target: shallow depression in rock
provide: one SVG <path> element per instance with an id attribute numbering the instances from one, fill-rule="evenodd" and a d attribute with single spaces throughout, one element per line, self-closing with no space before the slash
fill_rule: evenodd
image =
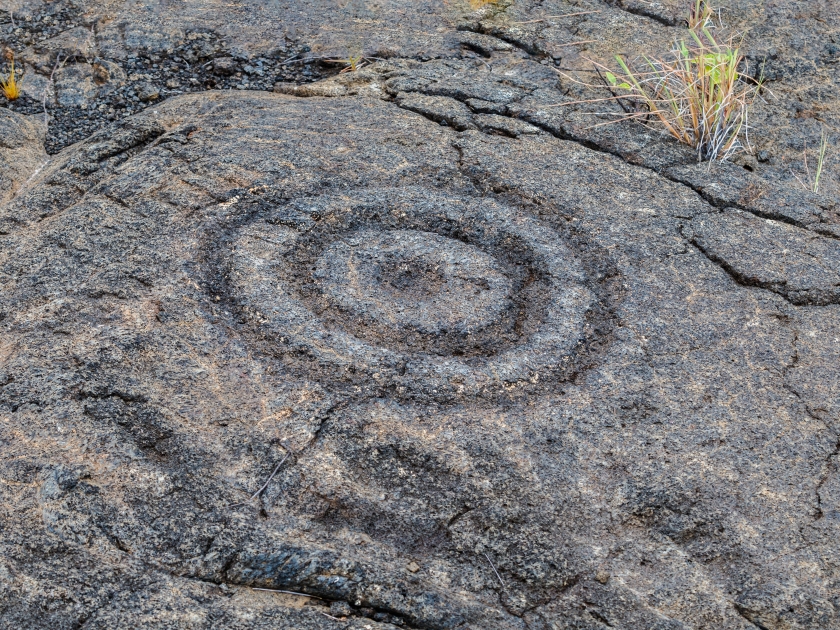
<path id="1" fill-rule="evenodd" d="M 514 305 L 511 299 L 513 284 L 492 256 L 470 245 L 431 233 L 410 230 L 362 231 L 332 243 L 318 259 L 314 279 L 320 291 L 330 303 L 350 316 L 370 324 L 383 323 L 425 335 L 447 335 L 466 339 L 491 325 L 504 323 L 503 328 L 509 331 L 514 325 L 512 314 Z"/>

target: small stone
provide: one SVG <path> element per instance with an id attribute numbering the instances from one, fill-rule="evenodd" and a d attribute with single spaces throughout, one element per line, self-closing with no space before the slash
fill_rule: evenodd
<path id="1" fill-rule="evenodd" d="M 144 102 L 148 102 L 159 98 L 160 94 L 159 89 L 147 81 L 137 86 L 137 94 L 139 99 Z"/>
<path id="2" fill-rule="evenodd" d="M 166 87 L 171 89 L 175 89 L 181 86 L 180 82 L 176 79 L 171 79 L 166 82 Z"/>
<path id="3" fill-rule="evenodd" d="M 94 63 L 92 67 L 93 69 L 93 76 L 94 82 L 98 85 L 102 85 L 106 83 L 110 80 L 110 74 L 109 70 L 106 66 L 99 63 Z"/>
<path id="4" fill-rule="evenodd" d="M 86 108 L 88 104 L 95 100 L 98 92 L 98 87 L 94 81 L 94 71 L 88 64 L 76 63 L 67 65 L 56 72 L 54 77 L 55 91 L 58 103 L 65 107 L 75 107 Z"/>
<path id="5" fill-rule="evenodd" d="M 406 569 L 412 573 L 417 573 L 420 569 L 420 567 L 416 562 L 412 561 L 406 565 Z"/>
<path id="6" fill-rule="evenodd" d="M 354 612 L 350 605 L 346 602 L 342 601 L 334 601 L 330 603 L 330 614 L 335 617 L 347 617 L 352 616 Z"/>
<path id="7" fill-rule="evenodd" d="M 213 61 L 213 67 L 214 73 L 223 76 L 230 76 L 236 73 L 238 69 L 238 63 L 231 57 L 221 57 Z"/>
<path id="8" fill-rule="evenodd" d="M 598 571 L 595 576 L 596 581 L 602 584 L 606 584 L 610 578 L 610 574 L 605 571 Z"/>

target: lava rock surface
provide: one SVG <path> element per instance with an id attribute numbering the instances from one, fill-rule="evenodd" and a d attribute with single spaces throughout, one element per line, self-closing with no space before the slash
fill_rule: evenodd
<path id="1" fill-rule="evenodd" d="M 829 152 L 819 193 L 802 186 L 821 133 L 838 138 L 837 14 L 825 2 L 724 3 L 723 16 L 746 33 L 748 59 L 765 59 L 770 94 L 754 108 L 754 150 L 727 164 L 698 164 L 693 153 L 643 124 L 601 125 L 613 105 L 582 102 L 599 96 L 588 62 L 666 45 L 681 33 L 681 1 L 504 2 L 474 11 L 465 3 L 236 3 L 22 2 L 0 16 L 3 42 L 17 50 L 26 71 L 27 96 L 0 109 L 0 589 L 0 628 L 196 628 L 791 629 L 840 628 L 840 268 L 837 155 Z M 360 42 L 366 60 L 352 73 L 331 60 L 351 55 Z"/>

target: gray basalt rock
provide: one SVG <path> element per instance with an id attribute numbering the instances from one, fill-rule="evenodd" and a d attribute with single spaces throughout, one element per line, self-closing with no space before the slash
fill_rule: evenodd
<path id="1" fill-rule="evenodd" d="M 87 64 L 71 64 L 57 70 L 54 77 L 55 83 L 56 98 L 59 104 L 70 107 L 81 107 L 86 108 L 97 96 L 99 89 L 95 81 L 94 68 Z"/>
<path id="2" fill-rule="evenodd" d="M 428 118 L 441 124 L 448 125 L 459 131 L 475 128 L 470 110 L 463 104 L 457 100 L 444 96 L 429 96 L 420 94 L 399 92 L 396 96 L 396 103 L 404 109 L 419 113 Z"/>
<path id="3" fill-rule="evenodd" d="M 775 286 L 745 286 L 733 269 L 762 271 L 767 258 L 777 259 L 790 286 L 802 276 L 795 262 L 806 255 L 830 265 L 830 253 L 813 246 L 814 232 L 714 209 L 691 189 L 645 169 L 544 133 L 513 138 L 445 127 L 379 98 L 210 93 L 169 100 L 54 157 L 28 187 L 0 209 L 4 234 L 0 254 L 0 414 L 2 624 L 26 628 L 114 627 L 597 628 L 837 627 L 838 444 L 836 306 L 784 299 Z"/>
<path id="4" fill-rule="evenodd" d="M 812 305 L 837 304 L 840 300 L 840 241 L 783 223 L 767 219 L 760 219 L 751 214 L 731 209 L 719 215 L 696 219 L 687 230 L 687 236 L 709 257 L 719 262 L 742 284 L 767 288 L 782 295 L 795 304 Z"/>
<path id="5" fill-rule="evenodd" d="M 0 108 L 0 204 L 12 198 L 34 173 L 46 164 L 48 157 L 43 146 L 44 127 L 42 119 L 20 115 Z"/>
<path id="6" fill-rule="evenodd" d="M 315 49 L 331 56 L 345 56 L 358 46 L 370 54 L 411 57 L 420 54 L 435 56 L 456 46 L 456 35 L 451 25 L 471 12 L 468 2 L 444 4 L 428 0 L 415 3 L 409 11 L 401 1 L 389 0 L 375 6 L 354 0 L 337 4 L 328 0 L 317 0 L 306 2 L 248 0 L 234 6 L 215 0 L 179 5 L 157 1 L 138 3 L 107 0 L 95 0 L 84 5 L 86 15 L 97 21 L 96 43 L 104 56 L 119 59 L 136 52 L 160 54 L 178 45 L 191 32 L 215 31 L 236 50 L 249 54 L 264 54 L 277 49 L 287 41 L 306 40 Z"/>
<path id="7" fill-rule="evenodd" d="M 37 94 L 65 98 L 64 113 L 93 103 L 93 116 L 126 117 L 52 156 L 44 154 L 41 100 L 35 117 L 0 111 L 0 628 L 285 628 L 562 630 L 735 629 L 804 630 L 840 628 L 840 237 L 835 154 L 829 149 L 819 193 L 812 192 L 814 139 L 837 136 L 836 13 L 822 2 L 727 2 L 722 17 L 745 34 L 748 69 L 763 59 L 769 90 L 751 111 L 753 154 L 712 167 L 650 125 L 610 122 L 629 113 L 605 97 L 591 64 L 667 49 L 683 36 L 683 2 L 516 0 L 478 8 L 467 2 L 158 2 L 27 0 L 0 27 L 28 46 L 20 58 L 39 78 Z M 281 71 L 288 63 L 334 76 L 305 85 Z M 210 84 L 238 88 L 167 98 L 178 85 L 204 91 Z"/>

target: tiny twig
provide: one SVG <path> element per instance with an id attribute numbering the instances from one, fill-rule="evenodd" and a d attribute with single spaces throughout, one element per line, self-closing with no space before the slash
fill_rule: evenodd
<path id="1" fill-rule="evenodd" d="M 819 153 L 816 172 L 814 181 L 813 192 L 818 194 L 819 190 L 819 184 L 822 172 L 828 144 L 828 137 L 825 131 L 823 131 L 821 140 Z"/>
<path id="2" fill-rule="evenodd" d="M 273 471 L 263 486 L 255 493 L 249 498 L 249 501 L 253 500 L 259 496 L 268 486 L 276 474 L 279 470 L 281 466 L 289 457 L 289 453 L 287 453 L 279 463 L 275 467 Z"/>
<path id="3" fill-rule="evenodd" d="M 789 167 L 789 171 L 796 179 L 806 190 L 810 190 L 810 189 Z"/>
<path id="4" fill-rule="evenodd" d="M 618 103 L 626 114 L 631 114 L 631 111 L 627 109 L 627 108 L 621 100 L 617 98 L 619 95 L 614 92 L 611 88 L 607 80 L 602 74 L 600 69 L 596 65 L 595 69 L 598 75 L 601 79 L 605 86 L 612 96 L 616 98 Z"/>
<path id="5" fill-rule="evenodd" d="M 333 616 L 321 611 L 317 611 L 321 614 L 326 617 L 339 622 L 345 622 L 347 621 Z"/>
<path id="6" fill-rule="evenodd" d="M 487 553 L 483 553 L 500 583 L 503 589 L 507 589 L 506 588 L 499 574 L 490 558 Z"/>
<path id="7" fill-rule="evenodd" d="M 272 592 L 299 596 L 321 600 L 322 598 L 310 594 L 292 591 L 287 590 L 275 589 L 259 587 L 251 587 L 252 590 Z"/>
<path id="8" fill-rule="evenodd" d="M 808 164 L 807 151 L 807 141 L 805 141 L 804 144 L 803 152 L 804 164 L 808 181 L 812 180 Z"/>
<path id="9" fill-rule="evenodd" d="M 549 108 L 580 104 L 597 103 L 605 102 L 613 100 L 626 99 L 633 99 L 640 100 L 638 96 L 630 94 L 631 95 L 623 95 L 613 96 L 608 98 L 588 99 L 541 105 L 540 108 Z"/>
<path id="10" fill-rule="evenodd" d="M 286 59 L 282 62 L 281 61 L 281 65 L 289 62 L 300 56 L 301 53 L 296 53 L 296 54 Z"/>
<path id="11" fill-rule="evenodd" d="M 303 63 L 311 61 L 327 59 L 327 57 L 323 56 L 310 57 L 306 58 L 294 59 L 300 55 L 295 55 L 295 56 L 285 61 L 280 63 L 279 65 L 284 65 L 292 63 L 299 63 L 297 62 Z"/>
<path id="12" fill-rule="evenodd" d="M 246 504 L 260 496 L 268 486 L 275 476 L 284 462 L 288 459 L 292 451 L 284 443 L 284 447 L 288 452 L 274 468 L 271 474 L 261 488 L 248 498 L 246 501 L 227 506 L 230 509 L 241 506 Z"/>
<path id="13" fill-rule="evenodd" d="M 48 113 L 46 104 L 48 95 L 54 87 L 54 76 L 56 72 L 68 58 L 66 55 L 64 61 L 61 61 L 61 56 L 59 52 L 56 58 L 56 62 L 52 70 L 46 87 L 43 94 L 42 105 L 44 113 L 44 117 L 45 133 L 48 127 Z"/>

